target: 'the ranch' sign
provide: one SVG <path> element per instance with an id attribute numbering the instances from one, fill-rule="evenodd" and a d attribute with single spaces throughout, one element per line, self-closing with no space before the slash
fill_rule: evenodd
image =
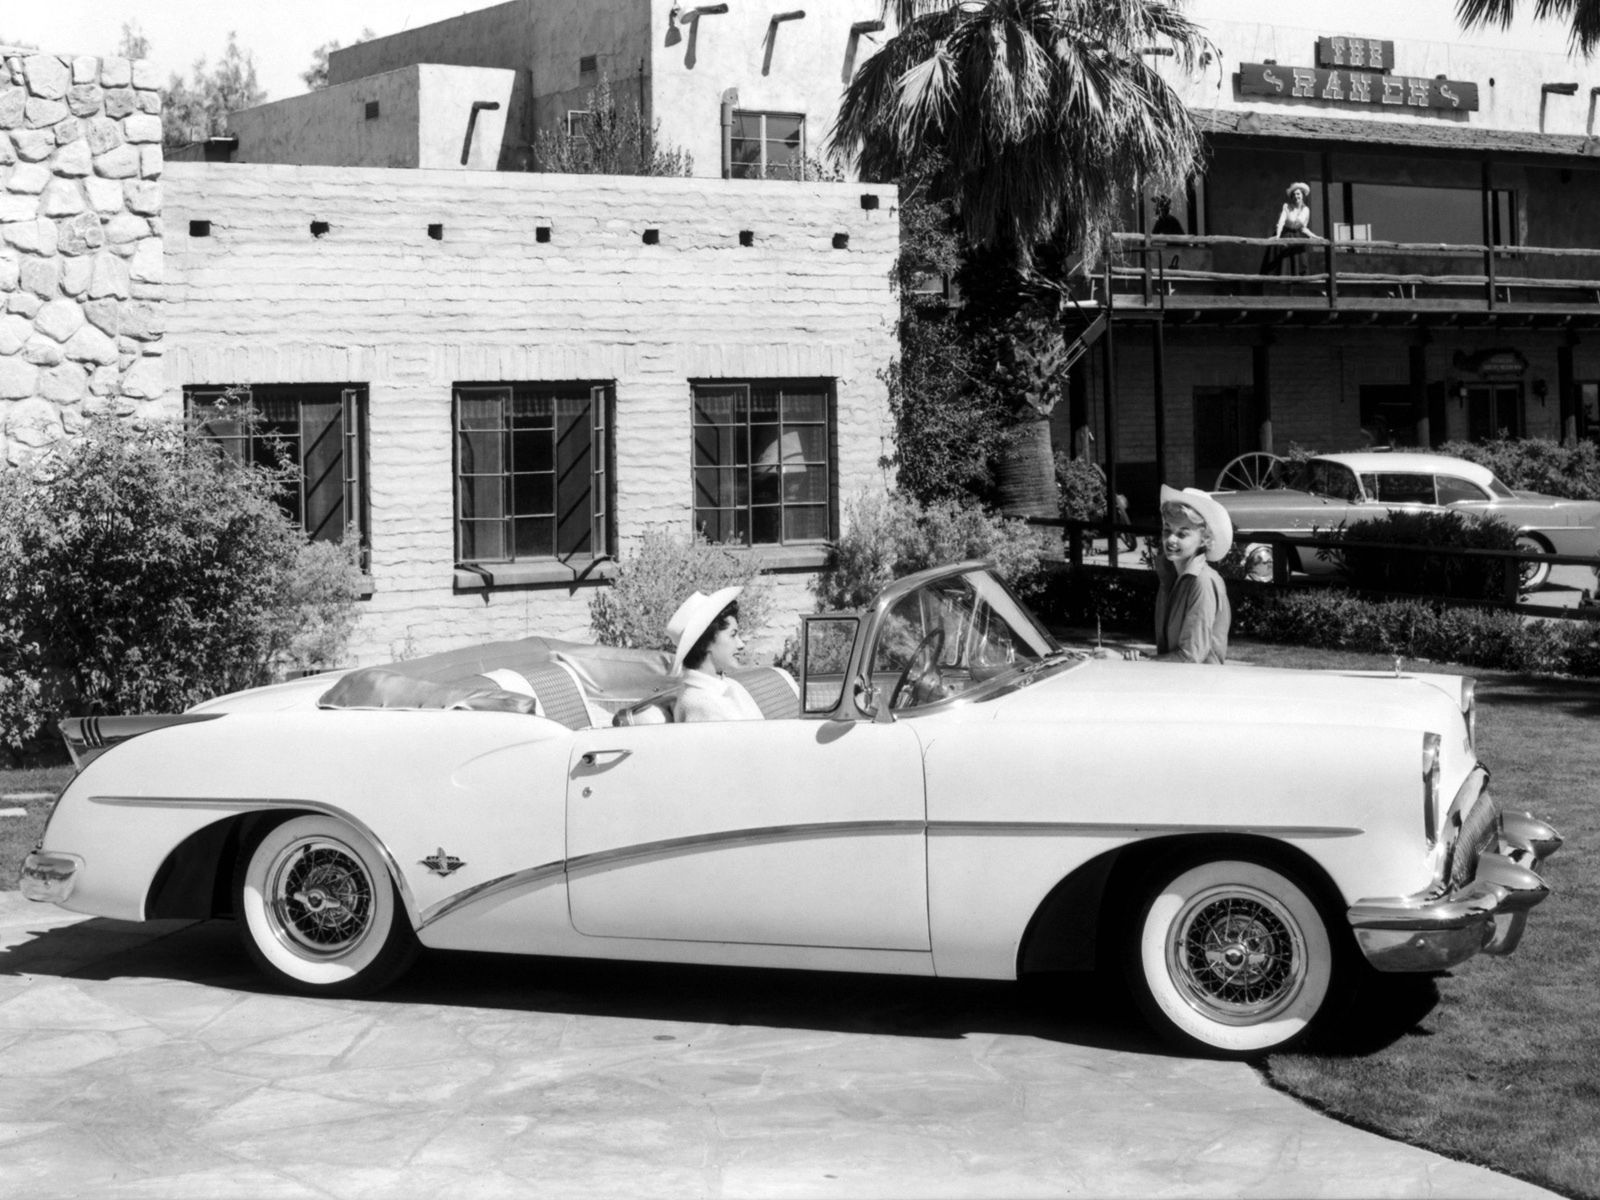
<path id="1" fill-rule="evenodd" d="M 1455 111 L 1477 111 L 1480 103 L 1476 83 L 1375 73 L 1368 71 L 1279 66 L 1275 64 L 1241 63 L 1238 73 L 1241 94 L 1289 99 L 1329 101 L 1352 105 Z"/>

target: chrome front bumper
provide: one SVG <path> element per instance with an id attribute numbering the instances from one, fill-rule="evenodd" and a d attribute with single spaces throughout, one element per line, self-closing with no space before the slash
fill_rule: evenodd
<path id="1" fill-rule="evenodd" d="M 1502 813 L 1496 851 L 1480 854 L 1472 881 L 1451 891 L 1395 899 L 1363 900 L 1351 906 L 1347 915 L 1363 954 L 1376 969 L 1387 972 L 1426 972 L 1446 969 L 1481 952 L 1499 955 L 1510 954 L 1520 942 L 1529 911 L 1549 894 L 1549 888 L 1536 871 L 1563 843 L 1560 834 L 1528 813 Z"/>

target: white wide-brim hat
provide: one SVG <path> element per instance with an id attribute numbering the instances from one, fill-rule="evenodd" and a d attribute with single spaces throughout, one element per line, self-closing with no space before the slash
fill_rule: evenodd
<path id="1" fill-rule="evenodd" d="M 1211 535 L 1211 543 L 1206 552 L 1207 561 L 1217 562 L 1226 557 L 1232 547 L 1233 537 L 1233 525 L 1229 514 L 1223 505 L 1206 492 L 1193 488 L 1176 489 L 1164 484 L 1160 488 L 1160 505 L 1177 504 L 1194 510 L 1205 522 Z"/>
<path id="2" fill-rule="evenodd" d="M 676 651 L 672 669 L 673 674 L 681 674 L 685 656 L 700 637 L 725 608 L 742 593 L 742 586 L 735 585 L 720 589 L 710 594 L 696 591 L 681 604 L 667 623 L 667 635 L 676 640 Z"/>

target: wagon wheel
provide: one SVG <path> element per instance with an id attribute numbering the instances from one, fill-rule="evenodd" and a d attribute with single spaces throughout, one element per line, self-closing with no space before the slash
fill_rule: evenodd
<path id="1" fill-rule="evenodd" d="M 1282 469 L 1283 459 L 1271 453 L 1258 451 L 1241 454 L 1226 465 L 1219 474 L 1212 490 L 1250 491 L 1280 488 L 1284 486 Z"/>

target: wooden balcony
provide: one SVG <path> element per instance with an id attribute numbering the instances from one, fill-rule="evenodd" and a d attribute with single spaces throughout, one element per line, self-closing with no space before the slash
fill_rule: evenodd
<path id="1" fill-rule="evenodd" d="M 1118 233 L 1093 288 L 1093 301 L 1103 304 L 1108 293 L 1116 313 L 1161 314 L 1168 323 L 1366 324 L 1569 329 L 1600 328 L 1600 249 L 1258 238 L 1220 235 L 1195 236 Z M 1275 249 L 1299 250 L 1306 275 L 1261 274 L 1262 257 Z"/>

